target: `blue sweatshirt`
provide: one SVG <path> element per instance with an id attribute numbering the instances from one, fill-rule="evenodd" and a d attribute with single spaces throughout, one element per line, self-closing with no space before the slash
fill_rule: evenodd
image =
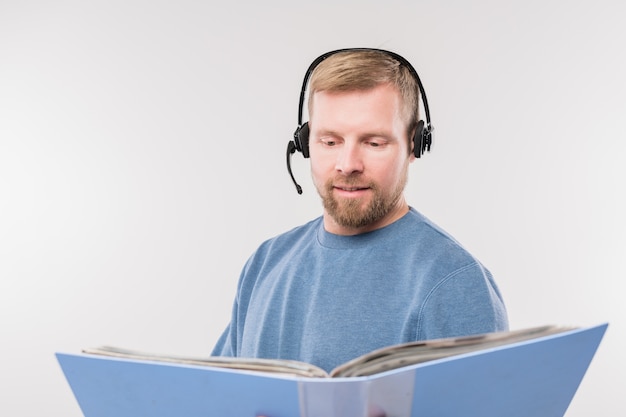
<path id="1" fill-rule="evenodd" d="M 501 295 L 489 271 L 447 234 L 412 208 L 405 216 L 384 228 L 354 236 L 341 236 L 326 232 L 321 217 L 263 243 L 246 263 L 241 275 L 230 322 L 214 349 L 212 355 L 292 359 L 311 363 L 329 371 L 340 364 L 377 348 L 404 342 L 508 330 L 507 315 Z"/>

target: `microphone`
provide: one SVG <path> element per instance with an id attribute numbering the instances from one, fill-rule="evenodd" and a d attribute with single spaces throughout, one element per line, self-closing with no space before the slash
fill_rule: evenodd
<path id="1" fill-rule="evenodd" d="M 302 190 L 301 186 L 297 183 L 292 172 L 291 167 L 290 161 L 291 159 L 291 155 L 296 152 L 296 146 L 294 141 L 289 141 L 288 143 L 286 155 L 286 161 L 288 172 L 295 186 L 298 193 L 298 194 L 302 194 Z"/>

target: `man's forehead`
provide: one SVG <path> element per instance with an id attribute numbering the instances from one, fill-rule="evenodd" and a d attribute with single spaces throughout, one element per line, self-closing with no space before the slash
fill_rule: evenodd
<path id="1" fill-rule="evenodd" d="M 381 131 L 383 126 L 396 125 L 399 121 L 403 124 L 407 123 L 403 110 L 401 94 L 395 88 L 383 85 L 375 89 L 342 91 L 319 91 L 315 93 L 315 100 L 313 100 L 309 109 L 309 122 L 311 126 L 319 123 L 320 119 L 324 121 L 335 121 L 340 122 L 344 118 L 360 121 L 361 124 L 378 124 Z M 347 124 L 351 120 L 345 120 Z"/>

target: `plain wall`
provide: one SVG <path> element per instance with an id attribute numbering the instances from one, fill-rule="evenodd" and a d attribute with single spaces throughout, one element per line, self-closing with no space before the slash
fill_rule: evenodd
<path id="1" fill-rule="evenodd" d="M 84 347 L 106 344 L 176 354 L 208 354 L 229 318 L 238 275 L 246 259 L 261 241 L 319 215 L 322 209 L 310 180 L 308 161 L 295 154 L 292 168 L 305 193 L 297 195 L 285 169 L 285 147 L 296 127 L 298 94 L 305 70 L 313 59 L 327 50 L 354 46 L 381 47 L 400 53 L 415 65 L 427 90 L 435 131 L 432 152 L 412 165 L 406 194 L 410 203 L 456 237 L 492 270 L 507 301 L 512 329 L 548 323 L 582 325 L 610 322 L 609 330 L 566 416 L 626 415 L 622 394 L 626 343 L 624 184 L 626 177 L 624 116 L 626 109 L 625 7 L 621 1 L 487 1 L 231 2 L 218 5 L 200 1 L 0 1 L 0 416 L 78 416 L 82 415 L 54 357 L 56 351 L 77 352 Z"/>

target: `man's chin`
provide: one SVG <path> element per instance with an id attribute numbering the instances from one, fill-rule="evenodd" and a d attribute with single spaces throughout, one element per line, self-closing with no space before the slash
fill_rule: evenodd
<path id="1" fill-rule="evenodd" d="M 339 217 L 360 217 L 367 213 L 369 207 L 367 202 L 363 201 L 363 199 L 345 198 L 334 198 L 333 202 L 331 207 L 327 207 L 327 209 L 330 208 L 332 212 L 336 213 Z"/>
<path id="2" fill-rule="evenodd" d="M 339 206 L 334 210 L 327 210 L 327 211 L 337 224 L 343 227 L 354 229 L 359 229 L 372 223 L 376 220 L 366 205 L 365 207 L 360 206 L 356 207 L 350 204 L 346 206 Z"/>

